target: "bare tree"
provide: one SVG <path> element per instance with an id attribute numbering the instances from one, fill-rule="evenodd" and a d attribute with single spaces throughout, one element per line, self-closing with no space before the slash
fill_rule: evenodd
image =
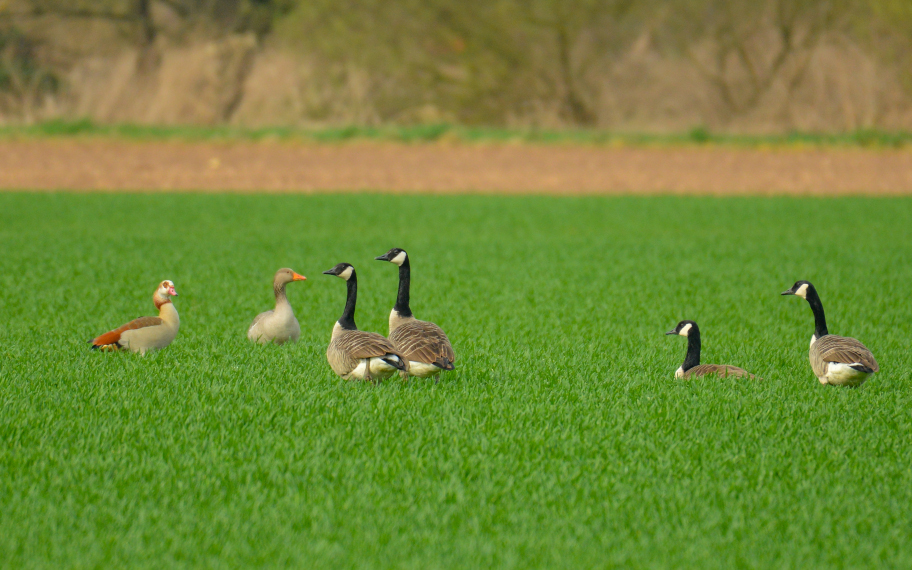
<path id="1" fill-rule="evenodd" d="M 754 109 L 788 67 L 791 76 L 784 79 L 788 88 L 793 89 L 803 75 L 814 49 L 834 21 L 838 11 L 831 0 L 679 0 L 666 13 L 660 37 L 673 44 L 714 88 L 722 104 L 725 116 L 732 117 L 742 115 Z"/>

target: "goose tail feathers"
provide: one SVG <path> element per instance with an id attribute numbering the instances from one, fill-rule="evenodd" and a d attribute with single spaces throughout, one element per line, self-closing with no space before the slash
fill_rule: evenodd
<path id="1" fill-rule="evenodd" d="M 399 356 L 392 355 L 382 358 L 382 360 L 394 368 L 401 371 L 406 372 L 408 371 L 407 365 L 405 363 L 404 359 L 397 357 Z"/>

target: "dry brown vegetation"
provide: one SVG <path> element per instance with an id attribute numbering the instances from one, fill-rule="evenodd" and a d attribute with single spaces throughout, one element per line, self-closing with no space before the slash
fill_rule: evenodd
<path id="1" fill-rule="evenodd" d="M 630 131 L 680 131 L 700 126 L 725 132 L 842 131 L 859 129 L 912 130 L 912 2 L 895 0 L 400 0 L 0 0 L 0 122 L 87 117 L 97 121 L 180 124 L 299 125 L 447 123 L 555 127 L 578 125 Z"/>

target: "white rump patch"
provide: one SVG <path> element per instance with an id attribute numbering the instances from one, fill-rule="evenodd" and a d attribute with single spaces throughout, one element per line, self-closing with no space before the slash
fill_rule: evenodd
<path id="1" fill-rule="evenodd" d="M 677 333 L 681 336 L 687 337 L 692 326 L 690 323 L 688 323 Z"/>
<path id="2" fill-rule="evenodd" d="M 829 384 L 836 385 L 848 385 L 852 386 L 861 384 L 870 376 L 873 374 L 857 370 L 851 367 L 861 365 L 861 363 L 854 363 L 850 364 L 833 362 L 829 362 L 825 379 Z"/>
<path id="3" fill-rule="evenodd" d="M 423 362 L 410 361 L 409 375 L 422 378 L 426 378 L 440 373 L 445 371 L 440 368 L 432 364 L 423 363 Z"/>
<path id="4" fill-rule="evenodd" d="M 391 366 L 380 357 L 369 358 L 370 368 L 370 372 L 373 379 L 382 379 L 390 377 L 397 369 Z M 356 368 L 347 375 L 347 379 L 354 379 L 365 380 L 366 367 L 363 359 Z M 389 355 L 385 357 L 392 359 L 399 359 L 394 355 Z"/>

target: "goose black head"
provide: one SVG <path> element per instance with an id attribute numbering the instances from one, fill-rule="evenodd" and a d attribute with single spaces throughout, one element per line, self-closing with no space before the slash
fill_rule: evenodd
<path id="1" fill-rule="evenodd" d="M 331 269 L 323 272 L 324 274 L 337 276 L 347 281 L 355 274 L 355 269 L 351 264 L 347 263 L 340 263 Z"/>
<path id="2" fill-rule="evenodd" d="M 795 295 L 800 297 L 807 300 L 808 291 L 814 290 L 814 287 L 809 281 L 799 280 L 788 290 L 781 293 L 781 295 Z"/>
<path id="3" fill-rule="evenodd" d="M 697 325 L 694 321 L 688 320 L 684 320 L 679 322 L 677 326 L 672 330 L 665 333 L 667 335 L 678 335 L 687 337 L 692 329 L 698 329 Z"/>
<path id="4" fill-rule="evenodd" d="M 392 248 L 385 254 L 376 257 L 375 260 L 391 262 L 401 267 L 408 258 L 406 251 L 400 248 Z"/>

